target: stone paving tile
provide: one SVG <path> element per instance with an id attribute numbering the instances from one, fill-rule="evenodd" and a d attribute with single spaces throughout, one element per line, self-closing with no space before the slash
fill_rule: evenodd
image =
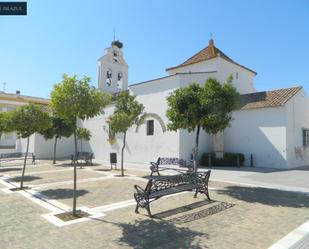
<path id="1" fill-rule="evenodd" d="M 1 215 L 0 222 L 0 248 L 85 248 L 196 248 L 208 248 L 241 249 L 266 248 L 309 219 L 309 195 L 266 189 L 246 187 L 217 182 L 210 182 L 210 186 L 218 189 L 216 191 L 210 190 L 210 197 L 217 202 L 210 203 L 206 202 L 204 196 L 200 194 L 197 198 L 193 198 L 191 193 L 186 193 L 166 198 L 159 199 L 151 204 L 152 213 L 156 215 L 169 213 L 160 219 L 149 219 L 143 209 L 140 214 L 135 214 L 133 206 L 108 212 L 107 216 L 59 228 L 54 226 L 40 215 L 49 212 L 17 193 L 7 194 L 0 192 L 0 211 Z M 127 200 L 133 193 L 132 184 L 137 183 L 142 186 L 147 182 L 124 178 L 114 178 L 104 181 L 77 184 L 78 186 L 93 191 L 82 196 L 78 201 L 91 205 Z M 197 212 L 202 212 L 222 202 L 231 203 L 235 206 L 206 217 L 196 216 Z M 172 219 L 184 216 L 192 216 L 192 221 L 185 223 L 175 223 Z M 58 199 L 62 202 L 67 202 L 71 205 L 72 199 Z M 183 208 L 189 206 L 193 208 Z"/>
<path id="2" fill-rule="evenodd" d="M 236 204 L 235 206 L 221 212 L 205 218 L 180 225 L 175 226 L 189 229 L 189 233 L 193 232 L 205 234 L 200 236 L 196 236 L 203 246 L 200 248 L 266 248 L 309 219 L 308 199 L 302 195 L 293 198 L 293 204 L 287 205 L 285 198 L 289 196 L 292 197 L 293 193 L 286 194 L 282 197 L 278 192 L 274 197 L 282 201 L 281 205 L 273 204 L 265 202 L 264 204 L 246 202 L 246 195 L 238 199 L 228 195 L 224 195 L 218 191 L 211 191 L 211 197 L 215 200 L 223 201 Z M 174 208 L 176 203 L 183 202 L 191 203 L 196 201 L 188 194 L 168 198 L 168 201 L 163 199 L 157 201 L 152 204 L 152 211 L 154 215 L 161 209 Z M 138 219 L 144 219 L 145 215 L 139 215 L 134 219 L 133 208 L 131 208 L 131 215 L 121 213 L 121 210 L 114 211 L 113 214 L 109 214 L 105 219 L 126 221 L 136 229 L 132 229 L 132 233 L 140 227 Z M 151 226 L 160 225 L 160 220 L 157 224 L 147 224 L 145 228 L 141 224 L 140 236 L 147 235 L 146 231 L 151 231 Z M 130 240 L 129 234 L 127 237 L 133 248 L 135 242 Z M 269 195 L 274 195 L 271 191 L 265 194 L 267 199 Z M 151 241 L 145 243 L 151 246 Z M 305 204 L 301 207 L 297 204 Z M 168 222 L 168 218 L 162 220 Z M 148 223 L 143 220 L 142 224 Z M 175 227 L 175 233 L 177 233 L 177 229 Z M 201 199 L 200 195 L 197 199 Z M 276 203 L 280 202 L 277 199 Z"/>
<path id="3" fill-rule="evenodd" d="M 142 177 L 145 176 L 149 176 L 150 172 L 150 171 L 145 170 L 145 171 L 130 169 L 125 169 L 124 172 L 125 175 L 133 175 Z M 121 170 L 120 169 L 114 170 L 116 169 L 110 170 L 111 169 L 103 166 L 102 166 L 99 166 L 95 167 L 90 168 L 95 171 L 102 172 L 106 172 L 111 173 L 115 175 L 119 175 L 121 174 Z"/>
<path id="4" fill-rule="evenodd" d="M 73 170 L 69 170 L 67 171 L 53 172 L 41 174 L 34 174 L 30 172 L 26 172 L 24 180 L 25 183 L 29 185 L 34 185 L 52 183 L 66 181 L 72 181 L 73 177 Z M 85 178 L 89 179 L 99 177 L 103 177 L 107 175 L 102 174 L 98 174 L 94 172 L 88 171 L 82 169 L 78 169 L 77 172 L 77 178 L 80 179 L 85 179 Z M 19 182 L 21 178 L 20 176 L 15 176 L 15 175 L 10 178 L 11 181 Z"/>
<path id="5" fill-rule="evenodd" d="M 86 206 L 91 208 L 93 207 L 105 205 L 128 200 L 133 199 L 134 184 L 138 184 L 144 186 L 146 183 L 142 181 L 128 179 L 128 178 L 115 177 L 111 179 L 91 182 L 81 183 L 77 184 L 77 197 L 78 206 Z M 57 187 L 47 187 L 40 189 L 41 193 L 51 198 L 56 199 L 63 203 L 67 205 L 71 205 L 72 201 L 72 190 L 71 186 L 58 184 Z"/>
<path id="6" fill-rule="evenodd" d="M 26 167 L 26 174 L 28 173 L 40 171 L 47 171 L 54 170 L 52 171 L 61 170 L 71 167 L 68 165 L 53 165 L 47 162 L 41 161 L 39 162 L 35 164 L 37 165 L 27 164 Z M 0 175 L 4 175 L 2 174 L 9 175 L 16 175 L 21 174 L 22 168 L 23 167 L 22 164 L 17 164 L 19 165 L 11 166 L 0 166 Z"/>

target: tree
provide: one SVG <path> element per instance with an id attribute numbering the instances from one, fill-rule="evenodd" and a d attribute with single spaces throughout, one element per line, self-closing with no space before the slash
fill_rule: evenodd
<path id="1" fill-rule="evenodd" d="M 18 138 L 27 138 L 26 154 L 25 154 L 23 167 L 20 185 L 20 189 L 23 189 L 23 185 L 24 177 L 26 166 L 27 156 L 29 149 L 29 139 L 31 135 L 37 132 L 41 133 L 51 125 L 51 121 L 47 112 L 43 111 L 43 106 L 34 105 L 32 104 L 21 106 L 14 110 L 10 114 L 11 124 L 10 130 L 16 131 Z"/>
<path id="2" fill-rule="evenodd" d="M 77 141 L 76 130 L 77 126 L 76 123 L 78 119 L 83 120 L 94 117 L 98 115 L 103 112 L 103 108 L 110 102 L 111 98 L 110 96 L 97 90 L 93 87 L 89 85 L 90 81 L 90 77 L 85 77 L 79 80 L 77 79 L 76 75 L 69 77 L 66 75 L 64 75 L 62 81 L 58 84 L 55 85 L 53 90 L 51 93 L 51 98 L 50 105 L 53 110 L 62 118 L 67 120 L 71 120 L 76 125 L 73 132 L 74 138 L 74 144 L 75 158 L 77 155 Z M 73 202 L 73 215 L 76 216 L 76 195 L 77 175 L 76 162 L 74 161 L 73 167 L 74 165 Z"/>
<path id="3" fill-rule="evenodd" d="M 176 131 L 179 129 L 185 129 L 191 132 L 195 130 L 196 132 L 194 153 L 193 157 L 194 161 L 194 171 L 197 172 L 197 163 L 198 151 L 200 128 L 204 129 L 209 134 L 215 134 L 229 126 L 232 119 L 231 113 L 236 107 L 238 95 L 237 91 L 231 84 L 233 78 L 228 78 L 227 82 L 223 84 L 213 78 L 208 78 L 205 83 L 204 86 L 194 83 L 186 87 L 177 89 L 167 98 L 168 106 L 167 112 L 166 114 L 169 120 L 168 127 L 169 130 Z"/>
<path id="4" fill-rule="evenodd" d="M 124 176 L 124 169 L 123 165 L 124 155 L 124 151 L 126 143 L 126 135 L 129 128 L 133 125 L 139 126 L 144 120 L 145 116 L 143 112 L 144 110 L 144 106 L 136 100 L 136 97 L 131 95 L 126 91 L 119 94 L 116 99 L 114 113 L 110 116 L 108 121 L 110 128 L 113 133 L 123 133 L 123 144 L 121 152 L 121 176 Z"/>
<path id="5" fill-rule="evenodd" d="M 11 112 L 0 112 L 0 140 L 2 136 L 5 133 L 11 132 L 11 128 L 12 129 L 10 120 L 11 120 L 10 116 Z"/>
<path id="6" fill-rule="evenodd" d="M 84 128 L 78 127 L 76 131 L 77 139 L 80 140 L 81 140 L 81 152 L 83 152 L 83 149 L 82 144 L 83 140 L 88 141 L 90 141 L 91 135 L 90 131 L 88 129 Z"/>
<path id="7" fill-rule="evenodd" d="M 57 163 L 56 162 L 56 161 L 57 141 L 62 137 L 70 137 L 73 133 L 75 126 L 75 125 L 72 121 L 64 119 L 58 116 L 57 114 L 53 113 L 50 118 L 51 120 L 51 127 L 50 127 L 42 132 L 42 134 L 46 140 L 55 138 L 54 139 L 54 145 L 53 160 L 53 164 Z"/>

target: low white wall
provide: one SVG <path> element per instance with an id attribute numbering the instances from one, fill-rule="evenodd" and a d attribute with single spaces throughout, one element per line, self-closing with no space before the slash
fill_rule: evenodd
<path id="1" fill-rule="evenodd" d="M 190 157 L 192 152 L 192 149 L 195 147 L 196 131 L 189 132 L 186 130 L 181 129 L 180 131 L 180 135 L 179 150 L 180 158 L 187 160 L 187 161 L 191 159 Z M 200 159 L 203 153 L 208 152 L 211 150 L 212 146 L 211 140 L 211 136 L 207 135 L 201 128 L 199 138 L 199 145 L 198 158 Z"/>
<path id="2" fill-rule="evenodd" d="M 27 142 L 27 138 L 20 138 L 16 139 L 16 152 L 26 152 Z M 29 141 L 29 147 L 28 151 L 33 153 L 34 151 L 35 153 L 35 134 L 33 135 L 31 135 Z"/>
<path id="3" fill-rule="evenodd" d="M 286 129 L 285 110 L 283 106 L 278 108 L 262 108 L 249 110 L 235 111 L 233 115 L 234 120 L 232 121 L 231 126 L 224 131 L 224 147 L 226 152 L 243 153 L 247 160 L 245 165 L 250 165 L 249 157 L 251 153 L 253 156 L 254 167 L 285 168 L 287 168 L 286 143 Z"/>
<path id="4" fill-rule="evenodd" d="M 34 152 L 36 156 L 37 159 L 51 159 L 53 158 L 54 146 L 54 139 L 45 140 L 43 136 L 39 134 L 35 134 Z M 66 158 L 70 158 L 70 155 L 73 154 L 74 150 L 74 143 L 72 135 L 70 138 L 64 138 L 58 139 L 57 144 L 57 150 L 56 157 L 59 159 Z"/>

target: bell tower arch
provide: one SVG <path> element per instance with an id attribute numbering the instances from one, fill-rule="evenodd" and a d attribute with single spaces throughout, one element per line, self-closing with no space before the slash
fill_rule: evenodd
<path id="1" fill-rule="evenodd" d="M 127 90 L 128 86 L 128 66 L 124 59 L 122 51 L 123 44 L 118 40 L 111 42 L 111 46 L 105 49 L 105 53 L 98 61 L 98 87 L 101 91 L 114 94 L 118 92 Z"/>

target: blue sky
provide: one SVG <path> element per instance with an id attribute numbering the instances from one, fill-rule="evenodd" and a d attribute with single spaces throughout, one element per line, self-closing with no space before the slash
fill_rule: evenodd
<path id="1" fill-rule="evenodd" d="M 214 36 L 215 45 L 235 61 L 258 72 L 254 82 L 257 90 L 264 90 L 303 85 L 309 95 L 309 1 L 303 0 L 294 1 L 276 0 L 241 1 L 169 0 L 144 1 L 140 0 L 119 0 L 115 1 L 93 0 L 28 0 L 28 16 L 0 16 L 0 90 L 2 90 L 2 82 L 6 82 L 6 92 L 15 92 L 18 88 L 23 94 L 42 97 L 48 97 L 54 83 L 60 82 L 63 74 L 76 74 L 80 77 L 86 75 L 92 77 L 92 84 L 96 86 L 97 72 L 97 60 L 113 39 L 113 30 L 116 29 L 116 37 L 124 43 L 123 51 L 129 67 L 129 84 L 160 77 L 166 75 L 165 68 L 177 65 L 207 45 L 211 32 Z"/>

